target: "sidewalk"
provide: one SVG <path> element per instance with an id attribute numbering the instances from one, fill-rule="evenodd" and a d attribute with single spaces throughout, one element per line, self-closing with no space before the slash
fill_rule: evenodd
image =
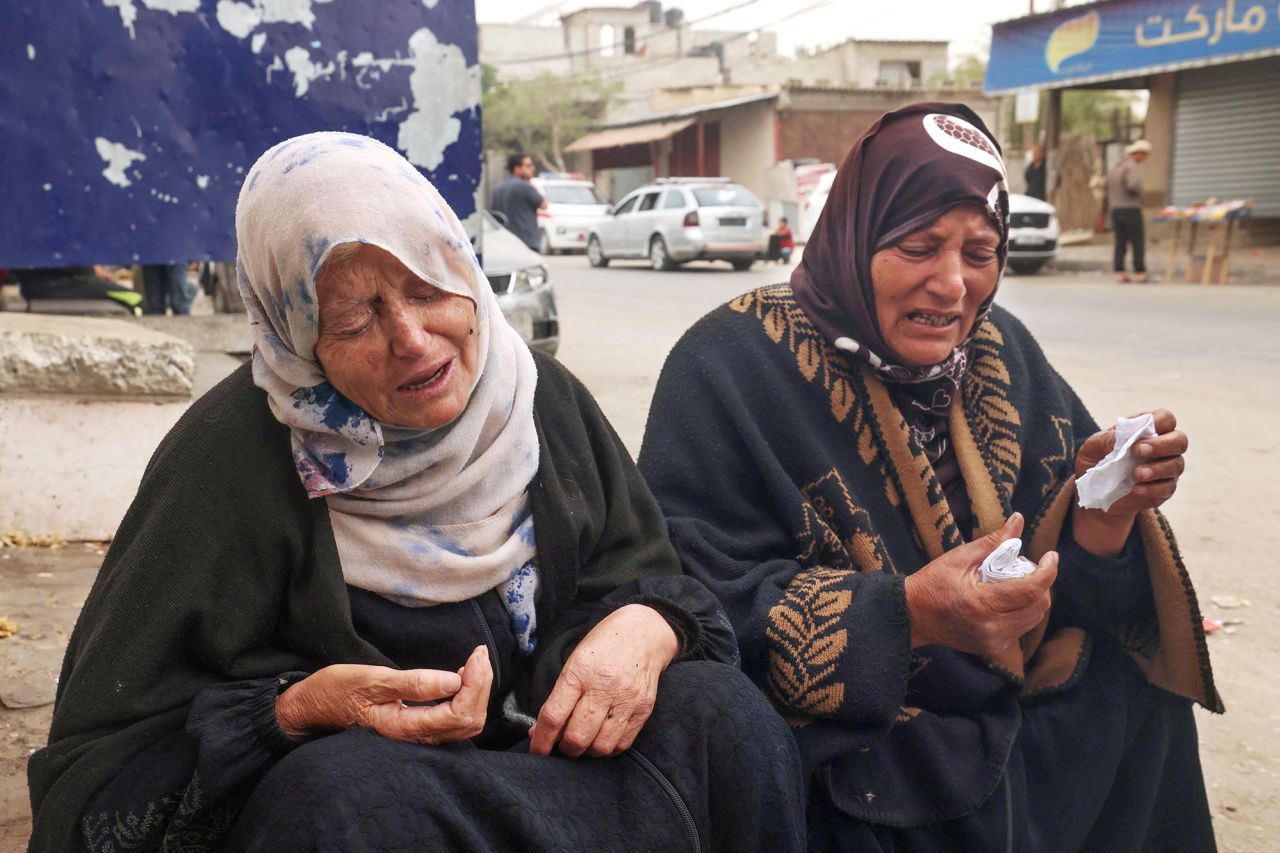
<path id="1" fill-rule="evenodd" d="M 1071 273 L 1111 274 L 1113 270 L 1113 242 L 1110 234 L 1095 235 L 1085 243 L 1059 246 L 1057 255 L 1045 268 L 1048 272 Z M 1280 284 L 1280 246 L 1250 248 L 1233 246 L 1230 258 L 1229 284 Z M 1183 283 L 1187 260 L 1187 252 L 1185 242 L 1177 248 L 1175 273 L 1171 278 L 1167 273 L 1169 243 L 1164 238 L 1157 242 L 1149 231 L 1146 248 L 1147 267 L 1153 281 Z M 1132 254 L 1127 259 L 1131 268 Z"/>

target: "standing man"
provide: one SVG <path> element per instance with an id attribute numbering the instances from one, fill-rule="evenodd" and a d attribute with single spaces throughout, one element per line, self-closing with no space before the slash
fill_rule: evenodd
<path id="1" fill-rule="evenodd" d="M 1117 282 L 1127 282 L 1131 280 L 1125 271 L 1126 245 L 1133 243 L 1134 280 L 1145 283 L 1148 279 L 1144 256 L 1145 242 L 1142 209 L 1141 163 L 1146 159 L 1152 148 L 1146 140 L 1139 139 L 1126 148 L 1126 157 L 1114 166 L 1107 175 L 1106 186 L 1107 200 L 1111 213 L 1115 239 L 1114 266 Z"/>
<path id="2" fill-rule="evenodd" d="M 1041 200 L 1046 200 L 1046 182 L 1045 153 L 1042 145 L 1034 144 L 1031 150 L 1031 158 L 1024 172 L 1026 187 L 1026 195 Z"/>
<path id="3" fill-rule="evenodd" d="M 507 165 L 509 176 L 494 192 L 491 206 L 494 211 L 501 212 L 506 218 L 505 227 L 518 237 L 532 250 L 540 252 L 540 244 L 537 211 L 548 207 L 548 201 L 530 182 L 536 173 L 532 156 L 526 153 L 508 156 Z"/>

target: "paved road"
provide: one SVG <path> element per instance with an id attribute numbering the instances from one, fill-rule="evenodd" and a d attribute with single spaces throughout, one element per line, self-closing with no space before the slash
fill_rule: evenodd
<path id="1" fill-rule="evenodd" d="M 1101 422 L 1158 405 L 1172 409 L 1191 438 L 1189 465 L 1176 498 L 1166 506 L 1208 617 L 1246 620 L 1229 635 L 1218 634 L 1210 640 L 1217 678 L 1229 710 L 1226 717 L 1201 716 L 1202 750 L 1222 849 L 1259 850 L 1280 834 L 1280 683 L 1274 677 L 1280 644 L 1280 588 L 1272 577 L 1280 550 L 1280 346 L 1280 287 L 1253 286 L 1119 285 L 1087 275 L 1008 277 L 997 298 L 1029 326 L 1054 364 Z M 652 389 L 665 356 L 680 334 L 702 314 L 744 290 L 785 279 L 789 270 L 769 264 L 738 274 L 719 264 L 696 264 L 672 273 L 655 273 L 637 264 L 616 264 L 605 270 L 592 270 L 581 257 L 549 258 L 562 318 L 562 360 L 587 383 L 633 453 L 639 448 Z M 1219 608 L 1212 599 L 1230 595 L 1250 602 L 1247 608 Z"/>

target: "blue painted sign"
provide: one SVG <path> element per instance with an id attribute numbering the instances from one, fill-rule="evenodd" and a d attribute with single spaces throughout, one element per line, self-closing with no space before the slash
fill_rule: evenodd
<path id="1" fill-rule="evenodd" d="M 245 172 L 263 151 L 286 137 L 317 130 L 345 130 L 375 136 L 403 153 L 435 184 L 462 219 L 472 214 L 481 161 L 480 86 L 474 0 L 0 0 L 4 18 L 0 39 L 0 267 L 233 259 L 234 255 L 234 206 Z"/>
<path id="2" fill-rule="evenodd" d="M 1030 87 L 1049 87 L 1139 75 L 1186 65 L 1280 53 L 1280 6 L 1273 0 L 1266 3 L 1243 0 L 1116 0 L 995 24 L 984 89 L 989 95 Z"/>

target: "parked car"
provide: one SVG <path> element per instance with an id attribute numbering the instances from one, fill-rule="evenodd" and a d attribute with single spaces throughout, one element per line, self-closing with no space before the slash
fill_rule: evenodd
<path id="1" fill-rule="evenodd" d="M 613 259 L 627 258 L 648 259 L 655 270 L 669 270 L 682 263 L 695 260 L 721 260 L 730 262 L 735 270 L 746 270 L 767 251 L 764 207 L 750 191 L 726 178 L 668 178 L 640 187 L 626 196 L 594 225 L 588 238 L 587 253 L 591 266 L 604 267 Z"/>
<path id="2" fill-rule="evenodd" d="M 606 214 L 609 205 L 598 193 L 594 183 L 577 174 L 545 173 L 530 182 L 547 198 L 548 208 L 537 211 L 541 253 L 547 255 L 562 252 L 575 252 L 585 250 L 591 226 Z"/>
<path id="3" fill-rule="evenodd" d="M 837 173 L 836 171 L 830 171 L 821 175 L 816 186 L 801 205 L 798 227 L 795 237 L 795 241 L 802 244 L 808 242 L 818 218 L 825 205 Z"/>
<path id="4" fill-rule="evenodd" d="M 487 211 L 480 211 L 484 237 L 482 245 L 482 268 L 495 293 L 500 307 L 508 321 L 528 344 L 554 355 L 558 347 L 559 333 L 558 317 L 553 289 L 541 256 L 527 247 L 519 238 L 505 228 Z"/>
<path id="5" fill-rule="evenodd" d="M 1060 228 L 1053 204 L 1022 194 L 1010 194 L 1010 231 L 1008 257 L 1008 265 L 1016 273 L 1031 276 L 1055 256 L 1060 232 Z"/>

